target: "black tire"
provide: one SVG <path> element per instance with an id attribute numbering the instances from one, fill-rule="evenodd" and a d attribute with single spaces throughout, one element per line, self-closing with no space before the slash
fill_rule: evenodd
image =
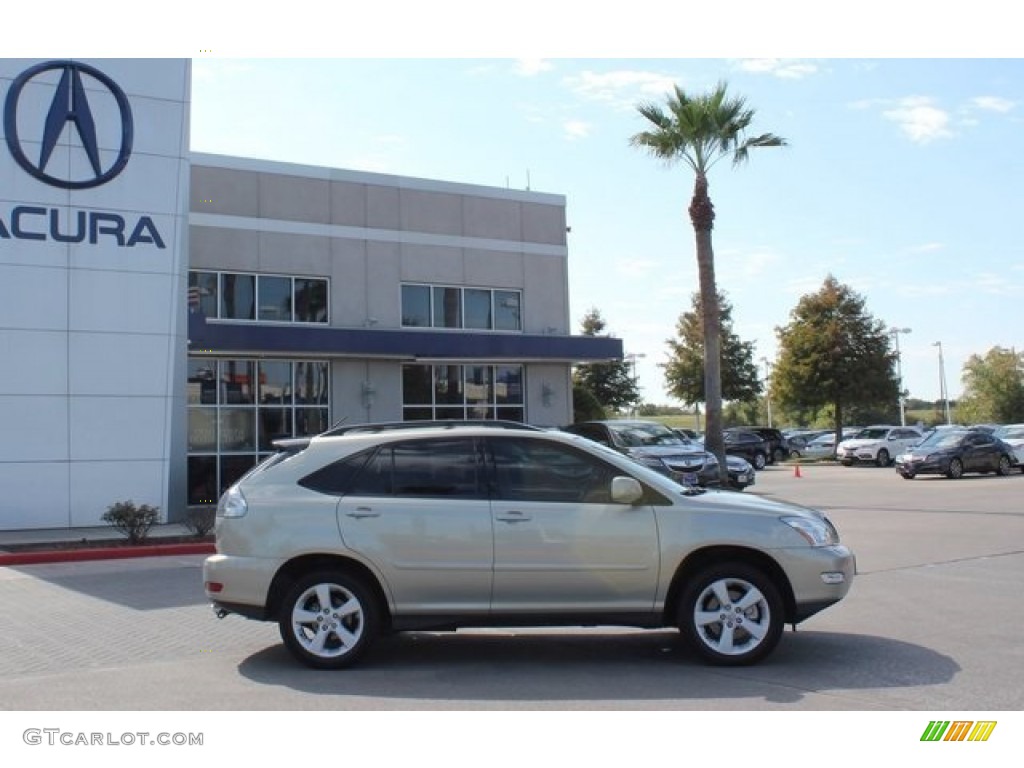
<path id="1" fill-rule="evenodd" d="M 1010 473 L 1012 466 L 1009 457 L 1004 454 L 1000 456 L 996 472 L 1000 476 L 1005 476 Z"/>
<path id="2" fill-rule="evenodd" d="M 781 637 L 785 621 L 782 599 L 776 586 L 763 572 L 746 564 L 737 562 L 710 566 L 695 575 L 682 592 L 677 618 L 680 630 L 687 644 L 706 661 L 717 666 L 738 666 L 756 663 L 768 655 L 777 645 Z"/>
<path id="3" fill-rule="evenodd" d="M 778 447 L 773 450 L 772 455 L 772 463 L 774 464 L 783 461 L 788 457 L 786 451 L 779 447 Z"/>
<path id="4" fill-rule="evenodd" d="M 900 472 L 902 473 L 899 473 L 903 479 L 908 480 L 912 480 L 915 478 L 915 474 L 911 473 L 906 473 Z"/>
<path id="5" fill-rule="evenodd" d="M 767 458 L 765 454 L 761 452 L 756 452 L 753 458 L 752 464 L 757 471 L 763 470 L 767 465 Z"/>
<path id="6" fill-rule="evenodd" d="M 883 448 L 878 451 L 876 458 L 876 463 L 878 467 L 887 467 L 890 463 L 890 455 L 888 451 Z"/>
<path id="7" fill-rule="evenodd" d="M 946 473 L 948 478 L 953 479 L 960 479 L 963 475 L 963 462 L 958 458 L 952 458 Z"/>
<path id="8" fill-rule="evenodd" d="M 319 571 L 307 575 L 296 581 L 287 594 L 281 607 L 278 623 L 281 636 L 286 647 L 298 660 L 311 667 L 319 669 L 340 669 L 350 666 L 360 658 L 377 635 L 380 622 L 378 605 L 372 591 L 358 578 L 341 571 Z M 330 601 L 330 605 L 326 610 L 321 603 Z"/>

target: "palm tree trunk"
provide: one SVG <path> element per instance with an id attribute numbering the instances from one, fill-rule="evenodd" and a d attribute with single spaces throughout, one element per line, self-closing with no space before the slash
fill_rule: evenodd
<path id="1" fill-rule="evenodd" d="M 719 464 L 719 475 L 723 487 L 728 485 L 728 474 L 722 429 L 721 348 L 720 313 L 715 275 L 712 233 L 714 218 L 714 209 L 708 193 L 708 182 L 705 175 L 698 173 L 689 210 L 695 233 L 701 300 L 703 313 L 704 350 L 705 426 L 705 448 L 717 457 Z"/>

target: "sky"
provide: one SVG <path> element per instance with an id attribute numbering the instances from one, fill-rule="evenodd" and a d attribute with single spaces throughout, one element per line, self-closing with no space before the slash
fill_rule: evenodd
<path id="1" fill-rule="evenodd" d="M 670 404 L 661 367 L 677 320 L 698 288 L 693 230 L 686 213 L 693 175 L 683 164 L 670 167 L 629 145 L 629 137 L 646 127 L 635 106 L 644 102 L 661 103 L 674 84 L 697 94 L 723 80 L 757 112 L 752 130 L 783 136 L 788 146 L 755 150 L 742 167 L 723 161 L 710 173 L 710 192 L 717 214 L 713 233 L 718 284 L 733 306 L 734 330 L 743 340 L 755 342 L 756 361 L 775 359 L 778 327 L 785 325 L 801 296 L 818 290 L 829 273 L 861 295 L 867 312 L 890 327 L 911 329 L 899 337 L 903 379 L 910 396 L 931 400 L 940 396 L 939 346 L 951 398 L 961 393 L 960 372 L 967 358 L 998 346 L 1024 348 L 1024 252 L 1018 228 L 1024 208 L 1024 164 L 1015 148 L 1024 127 L 1024 62 L 1011 60 L 837 59 L 544 59 L 194 60 L 191 145 L 193 150 L 561 194 L 567 201 L 571 317 L 575 333 L 588 309 L 597 308 L 635 363 L 644 400 Z"/>
<path id="2" fill-rule="evenodd" d="M 106 55 L 187 55 L 193 59 L 191 147 L 198 151 L 560 194 L 566 197 L 572 328 L 594 307 L 634 359 L 644 401 L 669 404 L 661 366 L 679 314 L 690 309 L 697 282 L 694 236 L 686 211 L 693 187 L 692 173 L 683 165 L 667 166 L 630 145 L 629 137 L 647 127 L 635 107 L 644 102 L 662 103 L 673 84 L 697 94 L 723 81 L 757 113 L 751 130 L 784 136 L 788 146 L 755 150 L 745 166 L 722 162 L 710 172 L 710 193 L 716 209 L 714 240 L 718 285 L 733 306 L 734 332 L 752 343 L 763 374 L 777 353 L 776 329 L 786 324 L 800 297 L 817 290 L 829 274 L 864 297 L 867 312 L 898 333 L 903 382 L 911 398 L 939 398 L 943 371 L 950 398 L 960 396 L 962 364 L 996 346 L 1024 348 L 1024 260 L 1017 230 L 1024 201 L 1018 140 L 1024 126 L 1024 61 L 1011 58 L 1020 47 L 998 24 L 975 27 L 989 0 L 980 1 L 970 19 L 943 15 L 944 2 L 927 5 L 939 23 L 873 0 L 846 14 L 838 4 L 823 26 L 818 5 L 785 0 L 769 18 L 758 4 L 729 6 L 747 22 L 735 36 L 670 4 L 652 3 L 648 17 L 628 17 L 620 5 L 600 18 L 590 5 L 573 2 L 487 6 L 447 0 L 428 14 L 423 4 L 397 4 L 395 13 L 349 8 L 325 19 L 303 16 L 248 19 L 183 3 L 198 14 L 168 28 L 165 39 L 128 36 L 110 51 L 71 32 L 70 52 Z"/>

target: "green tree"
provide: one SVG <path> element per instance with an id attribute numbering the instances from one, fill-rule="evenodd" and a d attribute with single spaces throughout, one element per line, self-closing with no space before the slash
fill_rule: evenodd
<path id="1" fill-rule="evenodd" d="M 1018 353 L 1014 350 L 996 346 L 992 348 L 983 356 L 975 354 L 968 359 L 962 370 L 962 381 L 964 385 L 964 392 L 958 404 L 958 417 L 966 423 L 1011 423 L 1024 422 L 1024 353 Z"/>
<path id="2" fill-rule="evenodd" d="M 592 392 L 584 386 L 578 383 L 573 384 L 573 419 L 574 423 L 586 421 L 605 419 L 607 415 Z"/>
<path id="3" fill-rule="evenodd" d="M 771 398 L 785 407 L 805 413 L 830 412 L 838 439 L 845 420 L 852 414 L 861 416 L 886 414 L 886 419 L 872 418 L 872 421 L 887 420 L 897 407 L 899 386 L 895 371 L 895 356 L 886 324 L 868 314 L 861 296 L 829 275 L 818 292 L 803 296 L 791 312 L 789 325 L 776 329 L 780 352 L 773 371 Z"/>
<path id="4" fill-rule="evenodd" d="M 662 364 L 667 392 L 689 405 L 705 402 L 704 349 L 704 316 L 700 292 L 692 294 L 692 309 L 681 314 L 676 325 L 676 338 L 665 341 L 669 348 L 669 362 Z M 719 292 L 718 296 L 721 361 L 721 391 L 723 400 L 745 402 L 754 401 L 763 390 L 754 361 L 754 343 L 742 341 L 733 331 L 731 303 Z"/>
<path id="5" fill-rule="evenodd" d="M 604 363 L 592 363 L 580 365 L 575 368 L 573 376 L 574 392 L 577 387 L 588 391 L 600 407 L 606 412 L 627 409 L 639 402 L 639 393 L 636 381 L 632 375 L 629 364 L 624 361 L 611 361 Z M 582 335 L 595 336 L 605 335 L 606 323 L 598 309 L 592 307 L 581 321 Z"/>
<path id="6" fill-rule="evenodd" d="M 630 143 L 669 164 L 683 162 L 695 175 L 693 195 L 688 210 L 695 235 L 700 293 L 703 299 L 705 401 L 706 405 L 706 447 L 718 457 L 723 484 L 726 479 L 726 465 L 722 432 L 722 391 L 719 316 L 712 235 L 715 213 L 709 194 L 708 171 L 723 158 L 730 157 L 734 165 L 745 163 L 752 148 L 784 146 L 786 140 L 772 134 L 746 136 L 756 114 L 742 98 L 727 96 L 727 85 L 722 81 L 709 93 L 691 96 L 675 85 L 664 106 L 647 102 L 636 107 L 640 114 L 652 125 L 631 137 Z"/>

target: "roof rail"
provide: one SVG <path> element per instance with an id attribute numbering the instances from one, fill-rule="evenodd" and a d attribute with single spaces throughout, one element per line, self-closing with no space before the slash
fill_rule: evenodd
<path id="1" fill-rule="evenodd" d="M 317 436 L 324 437 L 330 437 L 356 433 L 372 433 L 407 429 L 428 428 L 443 428 L 450 429 L 470 427 L 481 427 L 497 429 L 533 431 L 546 431 L 541 428 L 519 422 L 504 420 L 470 419 L 466 420 L 429 420 L 394 422 L 375 422 L 359 424 L 349 424 L 331 428 Z"/>

